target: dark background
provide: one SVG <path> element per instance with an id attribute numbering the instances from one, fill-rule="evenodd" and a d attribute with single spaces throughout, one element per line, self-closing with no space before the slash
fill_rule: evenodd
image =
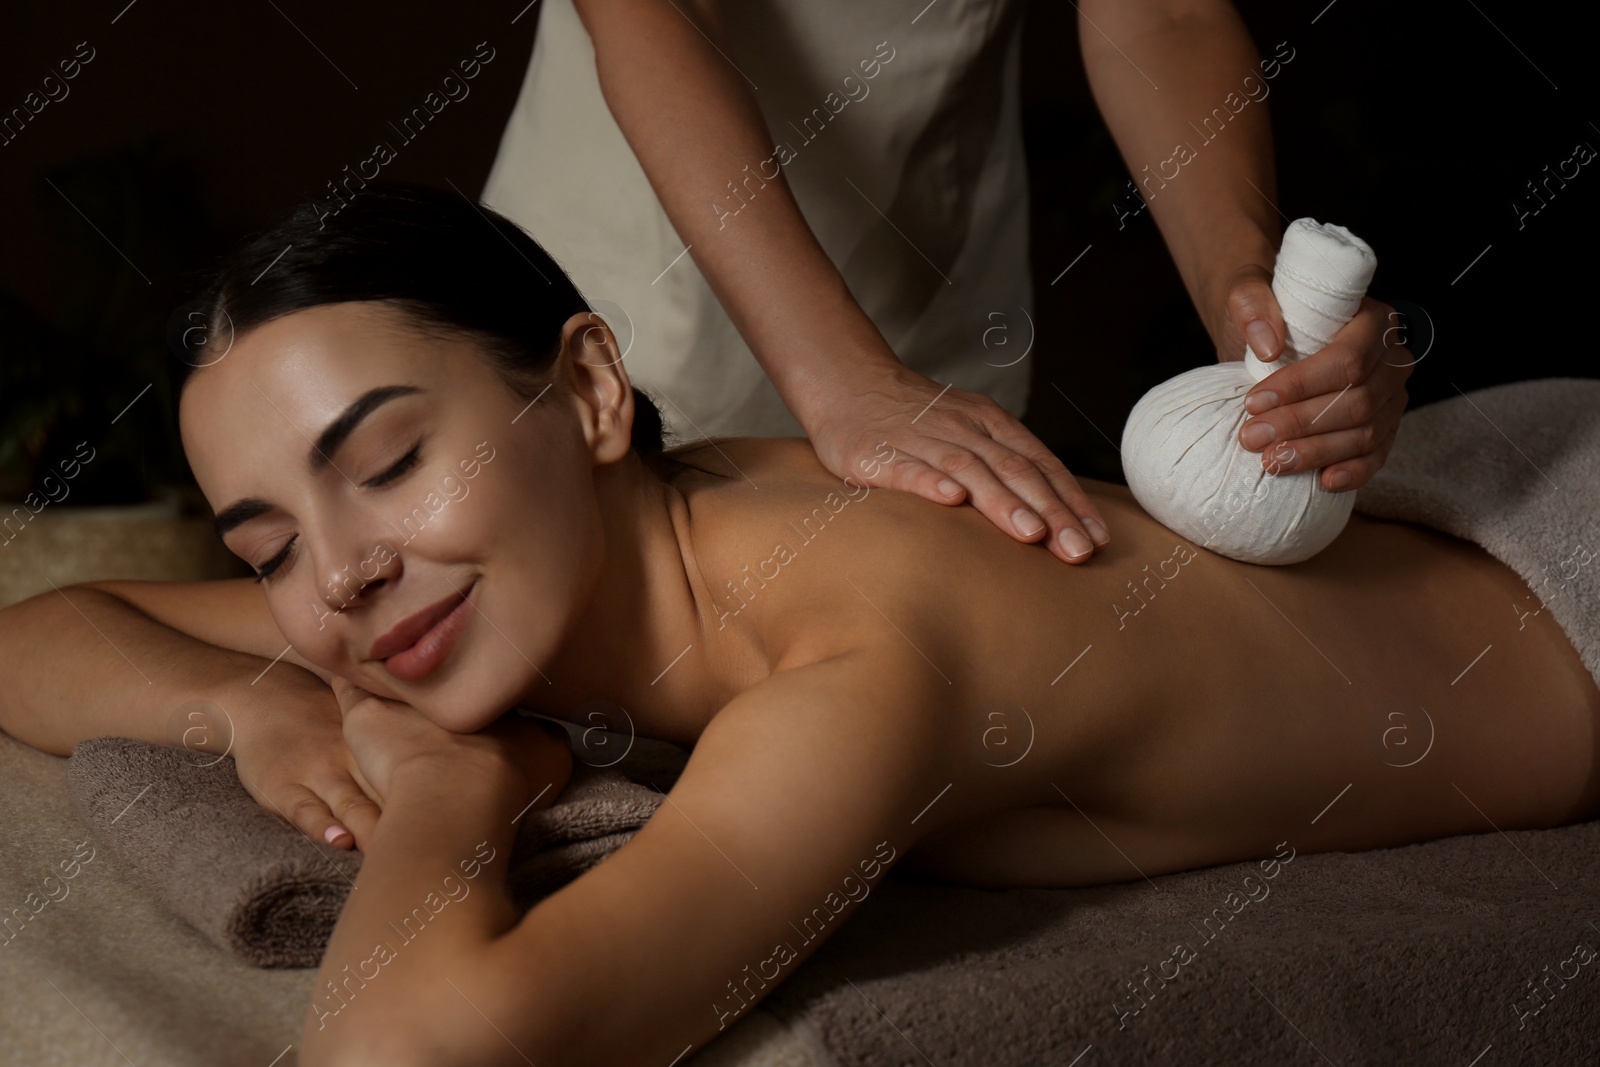
<path id="1" fill-rule="evenodd" d="M 10 111 L 85 40 L 96 56 L 0 153 L 0 360 L 13 364 L 109 357 L 113 365 L 84 364 L 105 411 L 82 416 L 91 428 L 139 397 L 121 421 L 135 438 L 134 468 L 170 462 L 176 439 L 164 379 L 146 372 L 160 356 L 167 319 L 208 259 L 362 159 L 381 136 L 399 148 L 383 176 L 480 192 L 525 72 L 539 9 L 523 0 L 482 5 L 331 5 L 285 0 L 217 7 L 191 0 L 114 0 L 8 12 L 0 49 L 0 114 Z M 1546 7 L 1489 0 L 1404 5 L 1367 0 L 1274 3 L 1246 0 L 1238 5 L 1263 56 L 1286 40 L 1297 55 L 1271 84 L 1271 111 L 1283 222 L 1305 215 L 1346 225 L 1378 251 L 1373 296 L 1423 307 L 1435 334 L 1408 385 L 1413 407 L 1499 382 L 1554 376 L 1599 377 L 1591 331 L 1599 162 L 1584 167 L 1519 228 L 1513 200 L 1535 207 L 1524 186 L 1572 155 L 1578 141 L 1600 148 L 1594 68 L 1586 35 Z M 1130 175 L 1095 108 L 1081 64 L 1072 6 L 1033 0 L 1025 25 L 1024 108 L 1032 191 L 1035 304 L 1034 390 L 1025 422 L 1077 473 L 1122 482 L 1115 446 L 1128 410 L 1151 385 L 1216 357 L 1147 210 L 1119 230 L 1113 200 L 1125 196 Z M 405 145 L 384 131 L 486 39 L 497 53 L 460 100 Z M 1050 283 L 1088 245 L 1093 250 L 1057 284 Z M 96 473 L 136 481 L 109 463 Z M 14 405 L 26 386 L 7 378 Z"/>

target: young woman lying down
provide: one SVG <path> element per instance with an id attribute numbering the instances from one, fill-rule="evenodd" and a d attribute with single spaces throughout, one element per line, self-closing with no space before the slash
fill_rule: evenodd
<path id="1" fill-rule="evenodd" d="M 1066 566 L 1041 545 L 1015 542 L 979 512 L 830 476 L 803 439 L 725 439 L 663 453 L 658 412 L 631 387 L 619 344 L 544 252 L 512 223 L 455 195 L 373 186 L 322 227 L 309 207 L 235 254 L 205 296 L 178 410 L 184 447 L 224 540 L 261 578 L 197 583 L 94 582 L 39 596 L 0 613 L 5 731 L 61 756 L 86 737 L 117 734 L 169 743 L 172 710 L 197 696 L 216 701 L 236 725 L 232 754 L 245 787 L 308 834 L 359 847 L 365 862 L 322 961 L 299 1052 L 301 1064 L 665 1065 L 716 1036 L 822 943 L 796 932 L 816 908 L 853 912 L 841 885 L 888 871 L 982 887 L 1064 887 L 1113 882 L 1270 855 L 1289 837 L 1301 851 L 1368 849 L 1479 831 L 1550 827 L 1600 815 L 1595 733 L 1600 690 L 1556 628 L 1528 628 L 1515 651 L 1461 668 L 1526 584 L 1476 545 L 1412 526 L 1355 517 L 1331 548 L 1295 567 L 1252 567 L 1197 549 L 1149 518 L 1119 485 L 1084 480 L 1117 537 L 1086 565 Z M 578 722 L 599 702 L 624 709 L 637 733 L 693 749 L 682 775 L 648 823 L 614 855 L 520 915 L 505 890 L 503 863 L 416 940 L 395 950 L 389 920 L 414 908 L 483 843 L 507 856 L 521 812 L 550 804 L 571 775 L 572 747 L 512 708 Z M 337 983 L 378 956 L 382 977 L 341 1000 Z"/>

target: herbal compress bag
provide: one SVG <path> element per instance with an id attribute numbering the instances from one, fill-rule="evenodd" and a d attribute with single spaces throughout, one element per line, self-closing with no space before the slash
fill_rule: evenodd
<path id="1" fill-rule="evenodd" d="M 1333 492 L 1321 487 L 1318 469 L 1275 475 L 1263 468 L 1263 456 L 1271 460 L 1276 443 L 1262 453 L 1247 451 L 1237 439 L 1248 414 L 1243 405 L 1244 393 L 1273 371 L 1317 352 L 1354 316 L 1377 267 L 1371 247 L 1344 227 L 1301 217 L 1288 226 L 1275 265 L 1272 286 L 1287 326 L 1286 351 L 1273 363 L 1262 363 L 1247 349 L 1243 361 L 1221 362 L 1189 370 L 1148 391 L 1133 408 L 1122 435 L 1123 469 L 1130 488 L 1140 505 L 1158 521 L 1213 552 L 1246 562 L 1279 566 L 1308 559 L 1331 543 L 1343 529 L 1354 505 L 1355 491 Z"/>

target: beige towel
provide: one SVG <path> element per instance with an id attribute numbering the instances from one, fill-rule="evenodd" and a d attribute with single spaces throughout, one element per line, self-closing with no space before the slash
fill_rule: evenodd
<path id="1" fill-rule="evenodd" d="M 316 967 L 362 863 L 362 855 L 313 840 L 284 819 L 257 804 L 237 779 L 232 759 L 125 738 L 95 738 L 76 745 L 67 765 L 69 791 L 95 838 L 160 903 L 226 951 L 261 968 Z M 639 737 L 616 767 L 596 767 L 575 758 L 573 777 L 552 806 L 528 812 L 520 820 L 508 874 L 513 897 L 523 911 L 611 854 L 650 818 L 687 756 L 675 746 Z"/>
<path id="2" fill-rule="evenodd" d="M 1358 493 L 1353 509 L 1370 517 L 1416 523 L 1474 542 L 1520 575 L 1532 590 L 1522 603 L 1503 606 L 1508 618 L 1524 623 L 1547 609 L 1567 635 L 1581 659 L 1600 685 L 1600 379 L 1554 377 L 1503 384 L 1466 393 L 1407 412 L 1386 465 Z"/>

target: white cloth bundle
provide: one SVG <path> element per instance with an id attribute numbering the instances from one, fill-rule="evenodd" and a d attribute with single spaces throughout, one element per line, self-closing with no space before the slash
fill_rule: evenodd
<path id="1" fill-rule="evenodd" d="M 1248 414 L 1242 396 L 1268 373 L 1318 352 L 1355 314 L 1377 267 L 1371 247 L 1344 227 L 1301 217 L 1288 226 L 1275 265 L 1272 287 L 1287 325 L 1286 349 L 1276 362 L 1263 363 L 1247 348 L 1244 360 L 1210 364 L 1187 371 L 1150 390 L 1134 407 L 1124 428 L 1121 447 L 1124 473 L 1135 499 L 1156 520 L 1214 552 L 1245 562 L 1282 566 L 1308 559 L 1331 543 L 1344 528 L 1353 507 L 1355 491 L 1332 492 L 1321 487 L 1318 470 L 1271 475 L 1262 466 L 1279 442 L 1258 453 L 1246 450 L 1237 439 Z"/>

